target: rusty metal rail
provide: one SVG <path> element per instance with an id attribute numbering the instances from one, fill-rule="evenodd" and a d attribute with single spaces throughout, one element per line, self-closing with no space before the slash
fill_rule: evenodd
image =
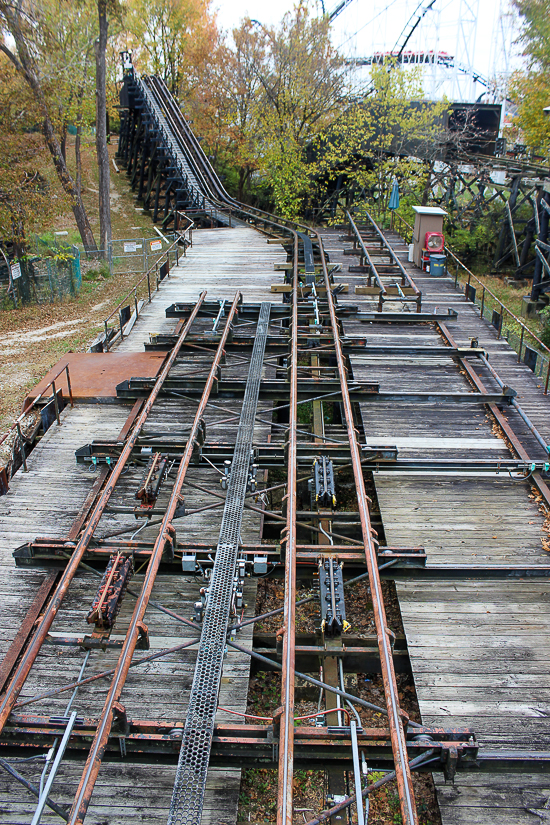
<path id="1" fill-rule="evenodd" d="M 375 221 L 369 213 L 365 211 L 365 215 L 370 225 L 370 230 L 378 240 L 381 250 L 389 257 L 394 272 L 381 274 L 366 248 L 364 240 L 349 211 L 346 210 L 346 216 L 349 222 L 351 235 L 354 242 L 354 250 L 359 245 L 361 260 L 367 261 L 368 283 L 370 287 L 373 276 L 376 272 L 376 282 L 379 289 L 382 282 L 382 277 L 393 278 L 393 289 L 398 295 L 389 294 L 388 285 L 384 285 L 384 293 L 380 292 L 379 305 L 380 312 L 384 301 L 399 301 L 403 303 L 411 302 L 416 303 L 416 312 L 421 313 L 422 293 L 407 271 Z M 407 294 L 402 290 L 408 290 Z"/>
<path id="2" fill-rule="evenodd" d="M 298 350 L 298 235 L 294 239 L 293 288 L 292 313 L 290 323 L 290 383 L 289 424 L 287 434 L 287 488 L 286 499 L 287 515 L 284 537 L 285 580 L 284 603 L 284 622 L 285 632 L 283 642 L 281 690 L 282 713 L 279 725 L 280 734 L 279 753 L 279 772 L 277 822 L 281 825 L 292 825 L 293 817 L 294 724 L 295 651 L 296 571 L 296 514 L 297 510 L 296 491 L 297 467 L 296 457 L 297 453 Z"/>
<path id="3" fill-rule="evenodd" d="M 349 440 L 356 492 L 373 605 L 389 724 L 390 729 L 402 818 L 404 825 L 414 825 L 418 821 L 403 725 L 404 714 L 400 707 L 391 646 L 386 618 L 376 551 L 373 543 L 368 502 L 361 463 L 361 455 L 347 383 L 347 372 L 342 351 L 338 323 L 324 254 L 321 256 L 328 306 L 341 387 L 346 426 Z"/>
<path id="4" fill-rule="evenodd" d="M 196 450 L 207 406 L 225 410 L 235 421 L 236 381 L 224 399 L 219 376 L 242 297 L 236 293 L 219 339 L 209 339 L 207 350 L 202 332 L 189 342 L 191 327 L 201 313 L 213 315 L 203 292 L 196 304 L 181 310 L 186 322 L 150 392 L 150 382 L 140 392 L 147 398 L 136 402 L 134 423 L 126 427 L 124 444 L 102 457 L 111 463 L 94 490 L 85 514 L 76 520 L 69 540 L 41 539 L 57 558 L 72 555 L 27 647 L 18 643 L 8 663 L 15 673 L 0 706 L 0 741 L 16 748 L 37 748 L 57 737 L 67 721 L 60 717 L 16 716 L 20 708 L 106 677 L 111 679 L 99 719 L 85 717 L 67 740 L 74 756 L 86 759 L 68 818 L 71 825 L 84 823 L 102 763 L 125 749 L 151 763 L 160 755 L 170 764 L 179 761 L 169 822 L 199 823 L 210 753 L 226 758 L 224 764 L 247 765 L 256 758 L 278 769 L 277 825 L 293 825 L 293 768 L 321 764 L 326 755 L 328 770 L 354 772 L 356 796 L 347 795 L 311 822 L 325 821 L 372 792 L 379 783 L 362 789 L 357 746 L 376 749 L 376 742 L 384 741 L 383 767 L 395 767 L 402 824 L 418 823 L 410 770 L 429 761 L 451 779 L 457 766 L 474 766 L 478 751 L 472 730 L 441 730 L 410 722 L 399 703 L 390 631 L 387 626 L 380 570 L 414 554 L 405 548 L 378 548 L 364 478 L 365 470 L 373 467 L 359 442 L 354 416 L 356 395 L 348 371 L 339 315 L 320 235 L 311 229 L 231 201 L 194 144 L 188 148 L 192 163 L 197 164 L 204 197 L 214 205 L 279 236 L 291 262 L 289 305 L 271 309 L 281 323 L 280 343 L 269 360 L 276 371 L 270 398 L 283 402 L 277 409 L 289 414 L 273 423 L 275 432 L 285 428 L 285 441 L 270 442 L 269 448 L 281 452 L 277 467 L 286 466 L 286 493 L 281 511 L 247 504 L 243 449 L 240 454 L 239 496 L 232 498 L 237 480 L 230 481 L 224 506 L 231 523 L 216 546 L 181 540 L 178 550 L 190 552 L 213 567 L 205 616 L 212 613 L 216 631 L 137 660 L 131 660 L 141 638 L 146 638 L 145 613 L 150 606 L 199 635 L 199 625 L 151 598 L 161 561 L 174 562 L 175 522 L 182 500 L 182 492 L 193 456 L 197 469 L 211 464 L 216 469 L 239 452 L 233 444 L 222 444 L 218 452 Z M 113 550 L 143 559 L 146 572 L 139 592 L 127 591 L 136 600 L 124 639 L 112 643 L 120 652 L 115 667 L 17 701 L 78 567 L 90 558 L 100 568 Z M 146 441 L 142 430 L 155 402 L 164 391 L 189 402 L 192 396 L 179 393 L 170 371 L 183 352 L 210 356 L 207 379 L 190 387 L 198 406 L 185 422 L 185 436 L 170 455 L 173 465 L 168 503 L 152 513 L 147 527 L 159 527 L 151 540 L 119 538 L 131 530 L 121 530 L 101 540 L 94 535 L 122 473 L 144 445 L 164 455 L 166 442 Z M 342 636 L 333 644 L 301 646 L 296 640 L 296 608 L 306 600 L 296 601 L 298 562 L 330 571 L 331 609 L 335 610 L 338 573 L 343 601 L 344 585 L 340 563 L 360 574 L 346 585 L 368 577 L 377 637 L 370 640 L 371 654 L 382 671 L 385 707 L 375 705 L 344 690 Z M 251 557 L 265 551 L 265 565 L 284 565 L 284 595 L 281 663 L 274 647 L 268 656 L 237 644 L 228 634 L 263 617 L 257 616 L 228 625 L 227 597 L 234 584 L 236 560 L 251 569 Z M 199 648 L 190 706 L 186 720 L 129 719 L 121 699 L 130 668 L 198 644 Z M 225 646 L 252 657 L 262 668 L 281 671 L 281 707 L 261 725 L 218 726 L 217 736 L 214 724 Z M 345 526 L 354 525 L 348 536 L 335 530 L 341 524 L 331 512 L 337 506 L 327 487 L 323 507 L 313 497 L 310 511 L 298 505 L 298 490 L 307 461 L 311 470 L 312 452 L 315 466 L 321 462 L 325 488 L 330 476 L 329 459 L 352 471 L 357 504 Z M 325 693 L 326 707 L 318 716 L 341 723 L 295 730 L 295 678 L 303 679 Z M 246 507 L 262 517 L 264 528 L 284 524 L 279 558 L 274 544 L 240 545 L 240 519 Z M 437 323 L 483 400 L 503 397 L 488 393 L 437 314 L 414 315 L 415 321 Z M 389 726 L 360 731 L 353 718 L 358 707 L 386 714 Z M 420 293 L 377 228 L 373 227 L 410 291 L 391 300 L 421 301 Z M 380 295 L 380 311 L 388 291 L 358 230 L 350 217 L 363 260 L 368 263 Z M 165 109 L 167 124 L 179 131 L 180 149 L 193 142 L 174 104 Z M 254 422 L 271 423 L 252 412 L 248 382 L 239 419 L 247 418 L 247 449 L 251 446 Z M 297 670 L 296 654 L 323 661 L 322 680 Z M 324 432 L 323 404 L 338 404 L 337 434 Z M 523 461 L 529 457 L 492 401 L 492 410 Z M 313 426 L 298 426 L 299 404 L 311 402 Z M 245 344 L 256 356 L 262 334 L 269 340 L 265 305 L 263 326 L 258 320 L 258 339 Z M 262 398 L 261 371 L 250 366 L 256 395 Z M 395 321 L 399 313 L 369 313 L 369 320 Z M 477 400 L 473 393 L 445 397 L 447 401 Z M 225 498 L 219 491 L 195 484 L 196 488 L 218 499 Z M 540 473 L 534 479 L 545 496 L 550 494 Z M 199 760 L 187 759 L 193 747 L 202 749 Z M 242 313 L 254 323 L 256 310 L 249 306 Z M 186 365 L 186 379 L 203 371 Z M 329 674 L 324 663 L 331 657 L 337 665 Z M 306 279 L 310 296 L 306 300 L 300 284 Z M 161 82 L 151 84 L 164 101 Z M 221 505 L 219 501 L 191 513 Z M 208 695 L 200 693 L 207 681 Z M 219 392 L 216 405 L 209 399 Z M 307 265 L 299 272 L 302 256 Z"/>
<path id="5" fill-rule="evenodd" d="M 193 452 L 200 425 L 218 370 L 241 298 L 241 294 L 237 293 L 229 310 L 224 328 L 210 369 L 205 388 L 197 409 L 185 451 L 180 463 L 167 508 L 161 524 L 149 562 L 140 594 L 135 606 L 124 643 L 100 720 L 77 791 L 69 819 L 70 825 L 77 825 L 83 822 L 86 813 L 108 741 L 110 731 L 116 715 L 125 715 L 124 708 L 119 705 L 121 695 L 140 634 L 143 630 L 143 620 L 149 601 L 153 586 L 166 544 L 174 544 L 174 530 L 172 523 L 177 508 L 180 502 L 181 491 Z"/>
<path id="6" fill-rule="evenodd" d="M 173 365 L 206 296 L 204 291 L 199 298 L 173 349 L 156 381 L 154 386 L 114 467 L 104 489 L 91 513 L 86 526 L 77 542 L 66 542 L 67 551 L 72 551 L 71 558 L 44 614 L 5 694 L 0 705 L 0 732 L 2 731 L 52 624 L 59 610 L 73 578 L 92 540 L 96 529 L 119 479 L 130 457 L 145 422 Z"/>

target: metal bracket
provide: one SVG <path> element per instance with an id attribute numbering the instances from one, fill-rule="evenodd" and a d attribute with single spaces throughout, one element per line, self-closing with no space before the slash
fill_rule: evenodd
<path id="1" fill-rule="evenodd" d="M 124 705 L 118 702 L 114 702 L 112 708 L 113 706 L 113 713 L 114 721 L 117 726 L 122 733 L 126 736 L 130 733 L 130 725 Z"/>
<path id="2" fill-rule="evenodd" d="M 142 621 L 137 626 L 139 633 L 139 637 L 136 646 L 137 649 L 144 650 L 150 650 L 150 644 L 148 628 Z"/>
<path id="3" fill-rule="evenodd" d="M 454 782 L 454 780 L 458 763 L 458 748 L 453 745 L 447 748 L 444 769 L 444 774 L 446 781 Z"/>

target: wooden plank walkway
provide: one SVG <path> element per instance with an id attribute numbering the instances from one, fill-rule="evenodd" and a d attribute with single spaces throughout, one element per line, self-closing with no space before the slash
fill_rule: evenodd
<path id="1" fill-rule="evenodd" d="M 550 583 L 545 580 L 457 581 L 443 579 L 435 582 L 396 582 L 399 601 L 423 721 L 428 724 L 473 727 L 481 747 L 549 749 L 550 680 L 547 651 L 550 640 Z M 429 564 L 474 563 L 548 564 L 549 557 L 542 544 L 544 518 L 527 482 L 511 480 L 508 476 L 456 474 L 395 474 L 379 472 L 374 477 L 387 544 L 425 547 Z M 488 413 L 479 405 L 418 405 L 405 409 L 396 405 L 369 403 L 360 406 L 367 443 L 398 444 L 401 457 L 460 457 L 497 458 L 511 455 Z M 406 259 L 406 245 L 395 235 L 392 243 L 423 293 L 423 311 L 457 309 L 458 320 L 447 325 L 459 346 L 468 346 L 474 336 L 489 353 L 489 360 L 504 381 L 518 392 L 518 401 L 542 433 L 550 440 L 550 399 L 542 395 L 540 383 L 492 327 L 480 319 L 478 310 L 456 289 L 451 278 L 434 278 L 413 269 Z M 550 779 L 535 775 L 458 775 L 454 786 L 437 777 L 436 783 L 443 825 L 526 825 L 548 817 L 542 809 L 550 796 Z M 410 357 L 404 358 L 352 356 L 354 378 L 380 382 L 381 389 L 470 391 L 470 383 L 450 358 Z M 366 334 L 369 344 L 440 346 L 444 343 L 432 325 L 388 325 L 345 323 L 346 334 Z M 351 283 L 346 301 L 368 305 L 363 296 L 353 295 L 352 287 L 364 279 L 345 271 L 355 260 L 343 255 L 345 244 L 338 240 L 341 230 L 326 230 L 326 247 L 332 250 L 331 262 L 342 262 L 344 270 L 339 280 Z M 545 453 L 512 408 L 506 413 L 509 422 L 532 456 L 540 459 Z M 498 388 L 491 375 L 478 365 L 476 370 L 490 391 Z"/>
<path id="2" fill-rule="evenodd" d="M 38 536 L 65 536 L 94 482 L 95 475 L 74 461 L 74 450 L 94 439 L 116 440 L 132 406 L 116 401 L 110 404 L 80 404 L 62 413 L 62 427 L 52 426 L 28 458 L 29 473 L 17 472 L 6 496 L 0 498 L 0 657 L 10 646 L 45 575 L 41 570 L 15 568 L 12 553 L 17 546 Z M 287 258 L 280 247 L 268 246 L 264 237 L 248 228 L 194 231 L 194 247 L 163 283 L 118 351 L 141 351 L 149 332 L 168 332 L 176 322 L 165 319 L 165 307 L 176 301 L 194 301 L 205 287 L 209 299 L 232 298 L 239 288 L 247 301 L 271 300 L 270 286 L 274 279 L 273 263 Z M 91 825 L 119 825 L 126 822 L 166 822 L 176 767 L 124 763 L 103 765 L 86 820 Z M 123 696 L 129 718 L 184 719 L 193 674 L 196 648 L 130 670 Z M 75 680 L 85 655 L 78 647 L 44 646 L 21 695 L 22 700 Z M 211 769 L 202 825 L 232 825 L 236 820 L 241 770 Z M 98 578 L 84 570 L 75 579 L 52 627 L 52 634 L 81 635 L 91 630 L 84 620 L 98 585 Z M 98 536 L 140 525 L 132 511 L 143 467 L 130 467 L 113 495 L 98 530 Z M 151 599 L 191 619 L 201 582 L 197 578 L 158 574 Z M 226 657 L 219 701 L 221 706 L 239 712 L 246 710 L 250 658 L 231 650 Z M 143 432 L 161 432 L 181 438 L 195 413 L 196 403 L 183 399 L 157 401 Z M 0 824 L 23 825 L 31 821 L 36 801 L 23 787 L 2 770 L 0 774 Z M 146 614 L 152 652 L 173 646 L 192 638 L 188 628 L 150 606 Z M 187 540 L 217 541 L 223 509 L 218 508 L 175 520 L 176 531 Z M 209 407 L 205 416 L 208 440 L 234 442 L 241 402 L 232 401 L 229 407 L 237 414 L 231 422 L 223 412 Z M 59 803 L 69 803 L 74 795 L 83 765 L 65 760 L 51 796 Z M 81 689 L 73 707 L 88 716 L 100 714 L 109 684 L 101 680 Z M 92 652 L 86 668 L 87 677 L 115 665 L 119 654 L 114 650 Z M 63 714 L 71 692 L 24 708 L 29 713 Z M 188 513 L 217 500 L 187 484 L 184 491 Z M 111 638 L 124 636 L 135 600 L 126 595 Z M 244 542 L 258 540 L 260 516 L 245 511 L 241 536 Z M 193 484 L 216 483 L 217 472 L 192 467 L 186 479 Z M 246 615 L 254 615 L 256 582 L 247 578 L 245 587 Z M 41 762 L 20 769 L 31 782 L 39 783 Z M 251 647 L 253 624 L 240 633 L 239 642 Z M 231 375 L 246 377 L 247 365 L 235 368 L 227 358 Z M 266 441 L 268 426 L 259 423 L 254 437 Z M 41 822 L 56 822 L 60 819 L 46 808 Z M 239 718 L 219 711 L 218 720 L 236 722 Z M 131 587 L 137 592 L 144 573 L 135 574 Z M 156 537 L 155 527 L 142 530 L 140 538 Z M 169 485 L 163 487 L 158 506 L 167 502 Z"/>
<path id="3" fill-rule="evenodd" d="M 143 349 L 143 342 L 151 334 L 173 331 L 178 319 L 166 319 L 164 314 L 165 308 L 175 302 L 195 301 L 204 289 L 208 291 L 207 300 L 228 299 L 232 301 L 236 292 L 241 290 L 247 302 L 275 301 L 280 303 L 280 296 L 272 295 L 270 291 L 271 284 L 280 281 L 281 274 L 274 271 L 274 263 L 286 262 L 286 254 L 280 245 L 267 245 L 266 237 L 250 227 L 241 226 L 234 228 L 202 229 L 193 230 L 193 247 L 187 251 L 187 257 L 180 259 L 180 263 L 161 284 L 158 296 L 162 296 L 162 300 L 156 300 L 145 306 L 135 327 L 136 333 L 119 344 L 116 351 L 134 351 Z"/>

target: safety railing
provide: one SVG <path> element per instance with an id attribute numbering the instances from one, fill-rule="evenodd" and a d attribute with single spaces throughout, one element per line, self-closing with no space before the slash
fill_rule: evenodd
<path id="1" fill-rule="evenodd" d="M 446 252 L 454 262 L 455 268 L 454 284 L 456 288 L 463 290 L 466 298 L 479 307 L 481 317 L 487 320 L 497 330 L 497 338 L 504 337 L 517 353 L 519 363 L 523 361 L 534 373 L 544 381 L 544 394 L 548 394 L 548 390 L 550 382 L 550 350 L 534 332 L 499 299 L 492 290 L 488 287 L 464 265 L 451 249 L 445 247 Z M 459 272 L 463 272 L 465 276 L 465 284 L 459 282 Z M 528 341 L 534 346 L 528 346 Z"/>
<path id="2" fill-rule="evenodd" d="M 391 228 L 396 230 L 406 243 L 411 243 L 413 238 L 414 229 L 403 217 L 393 210 L 392 211 L 391 215 L 392 219 L 392 224 Z"/>
<path id="3" fill-rule="evenodd" d="M 53 401 L 57 425 L 61 426 L 58 392 L 55 381 L 64 373 L 66 374 L 68 392 L 71 406 L 74 407 L 72 390 L 70 378 L 69 365 L 67 364 L 59 370 L 47 385 L 43 391 L 26 406 L 20 415 L 13 423 L 9 429 L 4 435 L 0 437 L 0 445 L 2 445 L 16 429 L 17 437 L 13 443 L 11 461 L 13 461 L 15 456 L 15 449 L 17 445 L 19 446 L 24 472 L 27 472 L 27 452 L 25 446 L 25 439 L 21 428 L 21 424 L 31 411 L 48 392 L 50 388 L 52 389 Z"/>
<path id="4" fill-rule="evenodd" d="M 466 298 L 479 307 L 481 317 L 488 321 L 497 331 L 497 338 L 504 337 L 517 353 L 518 363 L 523 362 L 539 377 L 544 381 L 544 394 L 548 394 L 550 382 L 550 348 L 517 316 L 459 259 L 448 245 L 444 250 L 454 263 L 454 283 L 456 288 L 464 292 Z M 413 227 L 396 213 L 395 220 L 399 234 L 406 240 L 412 239 Z M 464 274 L 464 284 L 460 280 L 460 273 Z M 529 342 L 534 346 L 529 346 Z"/>
<path id="5" fill-rule="evenodd" d="M 140 300 L 140 292 L 147 296 L 147 303 L 151 302 L 153 289 L 158 290 L 162 281 L 169 275 L 171 267 L 170 257 L 173 252 L 173 265 L 178 266 L 181 255 L 180 244 L 183 248 L 183 258 L 187 253 L 187 248 L 192 246 L 192 231 L 194 227 L 194 222 L 182 213 L 189 223 L 185 229 L 179 232 L 178 236 L 168 249 L 164 251 L 154 263 L 125 295 L 109 315 L 103 321 L 104 330 L 102 340 L 96 343 L 105 351 L 109 350 L 111 345 L 120 337 L 120 341 L 124 339 L 124 328 L 132 317 L 129 301 L 133 298 L 135 322 L 139 317 L 143 304 Z M 117 315 L 117 325 L 109 327 L 109 322 Z M 96 345 L 94 341 L 92 348 Z"/>

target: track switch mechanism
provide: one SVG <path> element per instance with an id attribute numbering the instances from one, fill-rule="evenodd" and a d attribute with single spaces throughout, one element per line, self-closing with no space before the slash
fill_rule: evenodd
<path id="1" fill-rule="evenodd" d="M 120 608 L 124 593 L 133 574 L 133 563 L 131 557 L 126 557 L 120 553 L 111 556 L 87 617 L 87 623 L 95 624 L 97 629 L 110 629 L 113 625 Z"/>
<path id="2" fill-rule="evenodd" d="M 250 453 L 247 485 L 247 492 L 255 493 L 257 489 L 257 473 L 258 467 L 254 462 L 254 453 L 251 449 Z M 231 477 L 232 462 L 227 459 L 224 463 L 224 473 L 220 479 L 220 483 L 223 490 L 228 490 Z"/>
<path id="3" fill-rule="evenodd" d="M 321 632 L 326 636 L 339 636 L 351 626 L 346 620 L 343 578 L 343 563 L 339 562 L 337 556 L 323 556 L 319 560 L 320 609 L 321 613 Z"/>
<path id="4" fill-rule="evenodd" d="M 140 511 L 144 511 L 151 508 L 156 503 L 160 490 L 162 484 L 168 470 L 168 456 L 163 456 L 159 453 L 154 453 L 149 459 L 145 476 L 139 489 L 134 497 L 142 502 L 136 515 L 141 514 Z"/>
<path id="5" fill-rule="evenodd" d="M 334 508 L 336 504 L 335 486 L 333 464 L 326 456 L 317 456 L 314 461 L 312 469 L 313 475 L 309 482 L 309 487 L 312 499 L 312 507 L 325 507 Z"/>

